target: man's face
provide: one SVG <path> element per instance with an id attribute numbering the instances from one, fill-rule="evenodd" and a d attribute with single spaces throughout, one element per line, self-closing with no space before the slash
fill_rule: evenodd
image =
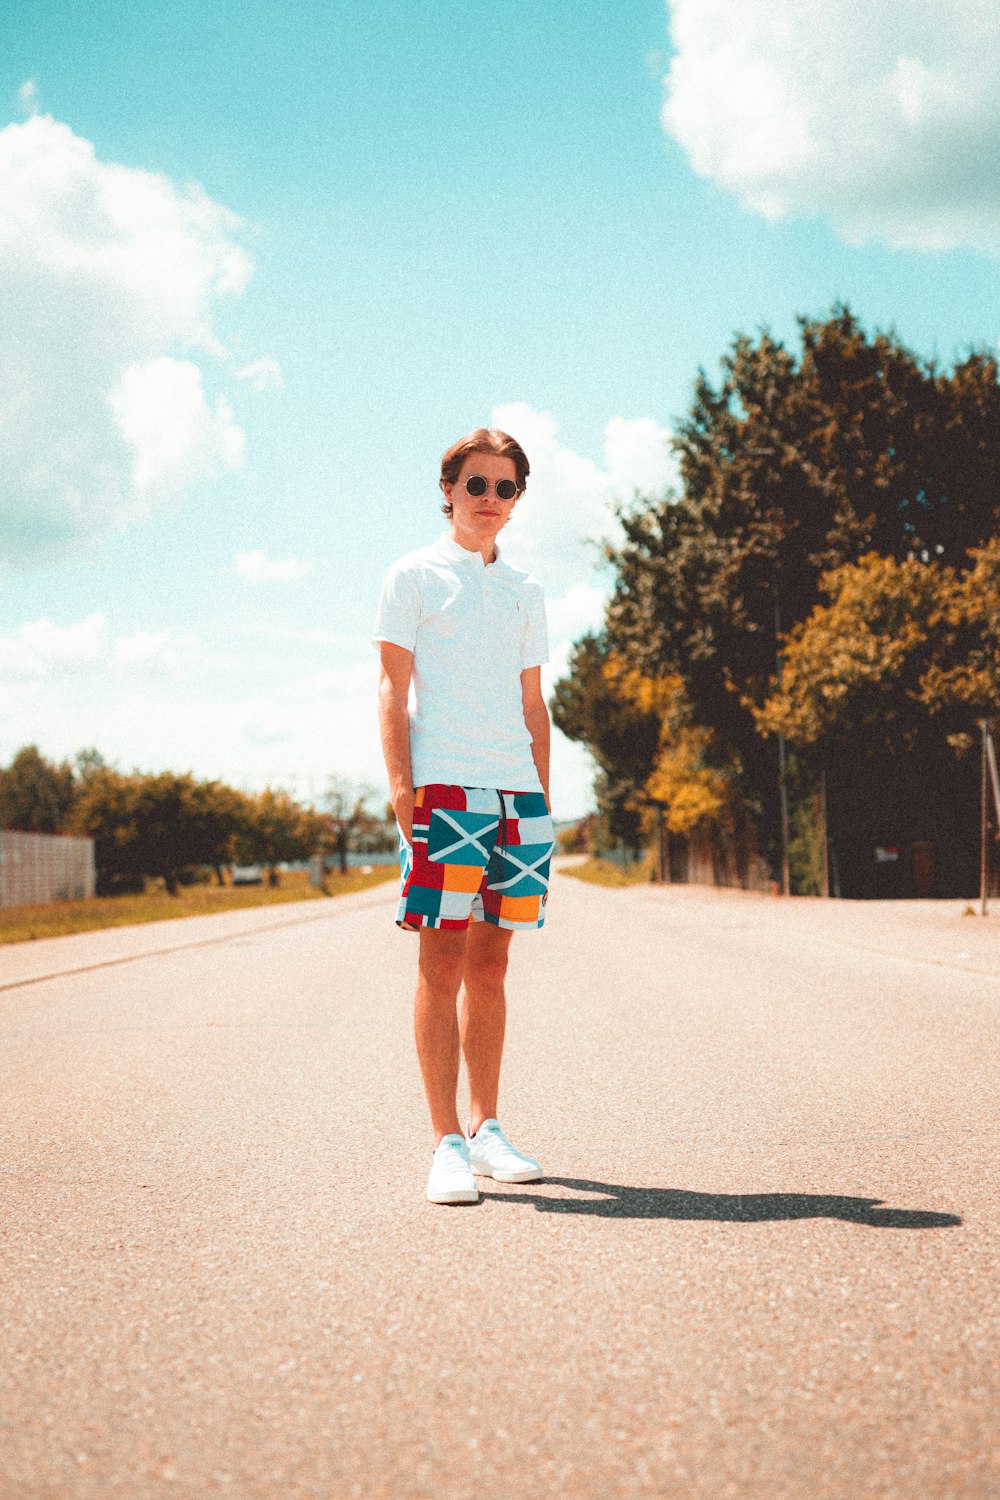
<path id="1" fill-rule="evenodd" d="M 495 536 L 510 518 L 517 498 L 501 499 L 496 494 L 496 482 L 506 480 L 516 482 L 516 469 L 513 459 L 486 453 L 473 453 L 466 458 L 457 481 L 453 484 L 444 486 L 444 494 L 453 506 L 452 525 L 456 537 L 464 536 L 478 543 L 490 536 Z M 477 475 L 489 481 L 485 493 L 475 496 L 468 492 L 466 485 L 469 478 Z"/>

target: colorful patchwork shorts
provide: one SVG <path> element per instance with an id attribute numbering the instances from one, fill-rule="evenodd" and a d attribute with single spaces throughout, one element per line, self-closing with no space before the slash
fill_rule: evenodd
<path id="1" fill-rule="evenodd" d="M 416 789 L 412 843 L 407 843 L 400 830 L 401 892 L 395 921 L 406 930 L 423 928 L 461 930 L 477 920 L 513 930 L 540 928 L 544 922 L 554 830 L 543 793 L 429 784 Z"/>

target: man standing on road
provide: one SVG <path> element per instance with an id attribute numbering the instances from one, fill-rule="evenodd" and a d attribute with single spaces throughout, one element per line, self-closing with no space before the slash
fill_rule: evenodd
<path id="1" fill-rule="evenodd" d="M 540 668 L 548 659 L 544 601 L 540 583 L 503 560 L 495 541 L 526 485 L 530 465 L 515 439 L 495 429 L 478 429 L 455 443 L 442 457 L 440 482 L 451 531 L 392 565 L 384 580 L 373 637 L 381 652 L 379 700 L 381 738 L 399 834 L 402 879 L 396 925 L 420 935 L 414 1030 L 435 1141 L 426 1197 L 435 1204 L 477 1202 L 476 1174 L 517 1183 L 542 1178 L 541 1166 L 511 1146 L 496 1120 L 506 1010 L 504 980 L 512 934 L 543 926 L 553 836 L 548 795 L 550 721 L 541 690 Z M 460 1051 L 466 1056 L 471 1117 L 463 1135 L 456 1104 Z"/>

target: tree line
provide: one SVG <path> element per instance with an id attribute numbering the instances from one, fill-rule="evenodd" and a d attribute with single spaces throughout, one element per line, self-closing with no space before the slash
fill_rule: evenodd
<path id="1" fill-rule="evenodd" d="M 301 803 L 284 790 L 268 788 L 256 793 L 243 792 L 219 780 L 198 780 L 191 773 L 120 771 L 92 748 L 61 764 L 46 759 L 34 744 L 22 747 L 0 774 L 0 827 L 32 832 L 84 835 L 94 838 L 98 894 L 141 891 L 149 878 L 161 878 L 171 894 L 183 883 L 211 871 L 222 884 L 226 867 L 234 863 L 262 865 L 276 883 L 280 864 L 306 860 L 316 855 L 335 859 L 345 871 L 349 851 L 372 852 L 395 847 L 395 832 L 386 816 L 372 811 L 373 790 L 333 778 L 317 807 Z"/>
<path id="2" fill-rule="evenodd" d="M 569 737 L 587 743 L 599 765 L 598 800 L 613 832 L 638 846 L 660 808 L 670 830 L 683 835 L 703 825 L 751 831 L 775 872 L 780 858 L 780 782 L 776 748 L 789 749 L 784 788 L 807 803 L 823 770 L 835 760 L 845 788 L 854 775 L 907 758 L 907 777 L 934 763 L 938 797 L 943 766 L 970 758 L 979 719 L 996 714 L 1000 691 L 1000 390 L 995 355 L 974 349 L 947 371 L 909 350 L 894 332 L 869 334 L 845 305 L 820 322 L 799 318 L 799 348 L 789 349 L 769 334 L 735 336 L 715 381 L 699 371 L 690 410 L 676 431 L 680 489 L 619 506 L 622 540 L 605 548 L 615 582 L 603 628 L 580 639 L 553 699 L 554 720 Z"/>

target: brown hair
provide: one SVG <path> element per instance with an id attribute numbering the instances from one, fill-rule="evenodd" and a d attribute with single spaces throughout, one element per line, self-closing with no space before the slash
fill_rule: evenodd
<path id="1" fill-rule="evenodd" d="M 519 493 L 525 489 L 530 469 L 527 457 L 518 442 L 507 433 L 497 429 L 478 428 L 461 438 L 446 451 L 441 460 L 441 475 L 438 486 L 443 488 L 446 483 L 454 484 L 457 480 L 467 457 L 474 453 L 482 453 L 511 459 L 515 467 L 516 480 Z M 444 514 L 450 518 L 452 514 L 452 504 L 446 500 L 442 508 Z"/>

